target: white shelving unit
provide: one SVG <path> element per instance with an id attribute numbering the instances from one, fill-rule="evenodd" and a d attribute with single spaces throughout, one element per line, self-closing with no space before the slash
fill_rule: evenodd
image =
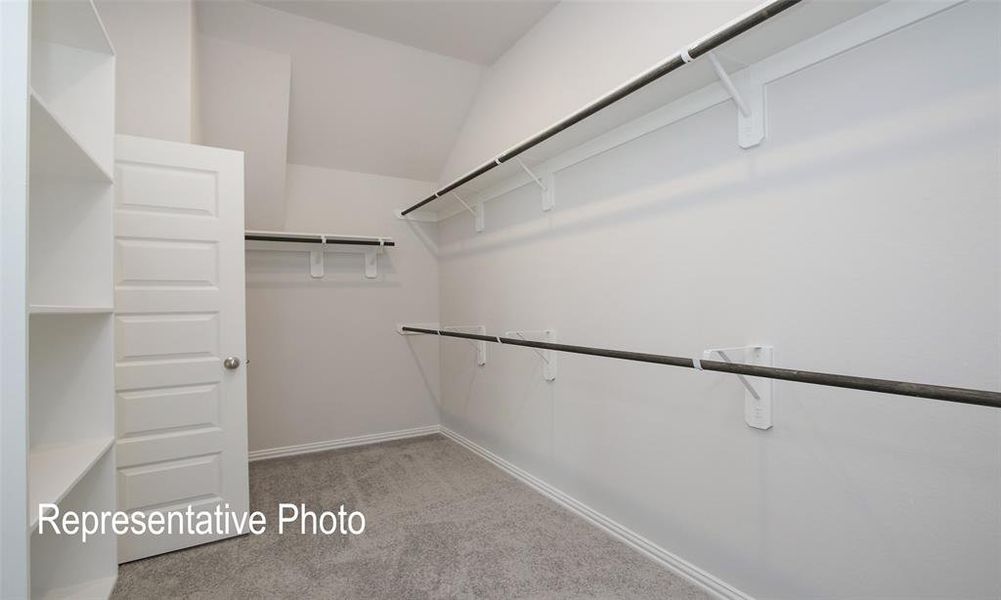
<path id="1" fill-rule="evenodd" d="M 117 541 L 113 534 L 95 535 L 83 543 L 79 536 L 55 535 L 38 527 L 38 503 L 54 503 L 63 511 L 110 511 L 116 509 L 114 433 L 113 206 L 114 100 L 115 59 L 113 50 L 92 0 L 32 0 L 29 114 L 28 277 L 28 512 L 26 524 L 30 533 L 30 588 L 32 598 L 106 598 L 113 588 L 117 571 Z"/>

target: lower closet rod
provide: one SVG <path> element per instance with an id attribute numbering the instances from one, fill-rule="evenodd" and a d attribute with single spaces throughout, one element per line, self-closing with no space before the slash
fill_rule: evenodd
<path id="1" fill-rule="evenodd" d="M 932 399 L 958 403 L 1001 408 L 1001 393 L 997 392 L 836 374 L 727 362 L 700 360 L 698 367 L 692 358 L 669 356 L 529 340 L 414 327 L 402 326 L 402 332 L 426 334 L 490 342 L 541 349 L 634 361 L 721 372 L 812 384 Z"/>

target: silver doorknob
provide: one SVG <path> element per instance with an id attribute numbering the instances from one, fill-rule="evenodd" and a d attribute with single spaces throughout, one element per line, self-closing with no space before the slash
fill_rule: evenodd
<path id="1" fill-rule="evenodd" d="M 232 370 L 236 369 L 240 366 L 241 362 L 239 358 L 231 356 L 225 359 L 223 364 L 226 369 Z"/>

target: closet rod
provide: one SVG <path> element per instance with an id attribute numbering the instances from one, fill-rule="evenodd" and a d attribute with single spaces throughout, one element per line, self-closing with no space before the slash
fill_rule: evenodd
<path id="1" fill-rule="evenodd" d="M 449 184 L 423 200 L 403 210 L 400 214 L 405 215 L 429 203 L 491 170 L 583 120 L 681 67 L 687 63 L 715 49 L 743 33 L 802 1 L 803 0 L 776 0 L 713 34 L 687 47 L 684 53 L 678 53 L 656 67 L 613 91 L 600 99 L 498 156 L 495 160 L 487 163 Z"/>
<path id="2" fill-rule="evenodd" d="M 251 241 L 263 241 L 280 242 L 303 243 L 312 243 L 319 244 L 323 242 L 323 238 L 319 235 L 309 236 L 285 236 L 274 234 L 263 234 L 247 233 L 244 240 Z M 335 236 L 326 236 L 326 244 L 381 246 L 391 247 L 396 245 L 392 239 L 339 237 Z"/>
<path id="3" fill-rule="evenodd" d="M 957 403 L 1001 408 L 1001 392 L 988 391 L 854 376 L 807 371 L 766 366 L 705 360 L 699 360 L 702 370 L 712 371 L 812 384 L 939 400 Z M 670 356 L 564 344 L 415 327 L 403 326 L 402 332 L 444 336 L 571 353 L 696 369 L 696 364 L 692 358 Z"/>

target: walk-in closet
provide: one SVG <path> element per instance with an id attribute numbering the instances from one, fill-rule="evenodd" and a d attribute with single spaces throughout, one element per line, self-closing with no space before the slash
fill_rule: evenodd
<path id="1" fill-rule="evenodd" d="M 600 599 L 604 600 L 995 599 L 1001 597 L 1001 1 L 980 0 L 0 0 L 0 599 Z"/>

